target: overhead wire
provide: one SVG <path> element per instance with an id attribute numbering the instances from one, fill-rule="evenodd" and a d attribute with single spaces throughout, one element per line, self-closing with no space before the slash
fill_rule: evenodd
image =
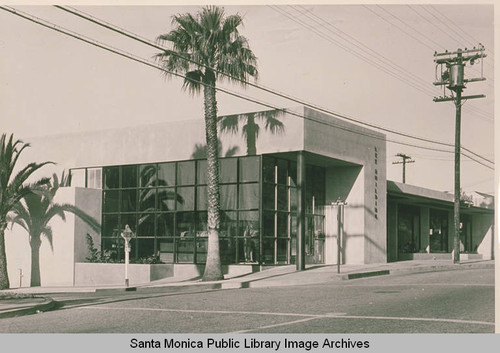
<path id="1" fill-rule="evenodd" d="M 430 9 L 431 8 L 441 16 L 441 18 L 438 17 L 425 6 L 419 6 L 434 18 L 436 23 L 442 24 L 449 30 L 455 33 L 455 37 L 449 35 L 447 31 L 442 31 L 450 37 L 456 41 L 458 45 L 462 44 L 457 40 L 457 36 L 458 37 L 467 43 L 474 47 L 480 43 L 480 41 L 478 41 L 464 31 L 457 25 L 448 17 L 441 12 L 434 6 L 430 5 Z M 466 34 L 473 40 L 471 41 L 468 40 L 448 24 L 453 24 L 457 29 Z M 475 72 L 486 78 L 489 78 L 477 69 L 470 68 Z M 486 48 L 486 52 L 493 58 L 494 56 L 492 51 L 488 48 Z M 485 64 L 492 68 L 494 67 L 489 61 L 485 61 Z M 485 83 L 490 87 L 493 87 L 493 84 L 489 81 Z"/>
<path id="2" fill-rule="evenodd" d="M 320 31 L 320 30 L 300 19 L 283 8 L 275 6 L 269 6 L 277 12 L 283 15 L 293 21 L 319 35 L 319 36 L 336 45 L 348 52 L 356 56 L 367 63 L 376 67 L 407 85 L 408 85 L 431 97 L 435 97 L 435 91 L 430 89 L 431 84 L 419 78 L 411 80 L 407 79 L 407 76 L 412 76 L 412 74 L 405 71 L 403 73 L 393 72 L 393 65 L 383 62 L 382 64 L 391 66 L 391 68 L 382 67 L 377 63 L 373 62 L 370 58 L 363 56 L 342 44 L 341 44 L 330 36 Z M 467 106 L 463 109 L 473 113 L 475 117 L 481 118 L 491 123 L 493 120 L 488 113 L 481 110 L 473 106 Z M 422 86 L 417 88 L 416 84 Z M 382 61 L 380 58 L 376 60 Z M 364 50 L 365 54 L 368 51 Z M 295 10 L 300 12 L 299 10 L 295 9 Z"/>
<path id="3" fill-rule="evenodd" d="M 338 36 L 351 44 L 358 48 L 362 51 L 368 54 L 373 56 L 373 58 L 378 60 L 389 67 L 406 75 L 417 81 L 421 82 L 424 87 L 429 88 L 426 86 L 432 86 L 422 79 L 405 68 L 390 60 L 390 59 L 374 50 L 347 33 L 343 31 L 329 22 L 325 20 L 321 17 L 307 10 L 304 6 L 299 5 L 297 6 L 290 6 L 300 13 L 310 18 L 316 23 L 321 26 L 325 28 L 331 33 Z M 349 38 L 347 39 L 342 38 L 342 36 Z M 334 29 L 335 31 L 331 30 L 330 28 Z"/>
<path id="4" fill-rule="evenodd" d="M 269 5 L 272 9 L 288 18 L 294 22 L 310 30 L 329 42 L 338 46 L 349 53 L 357 57 L 361 60 L 369 64 L 374 66 L 393 77 L 400 81 L 409 85 L 423 93 L 426 94 L 425 88 L 420 87 L 412 82 L 405 82 L 404 77 L 397 73 L 391 71 L 380 64 L 371 60 L 371 58 L 359 53 L 343 44 L 338 41 L 330 36 L 318 30 L 311 25 L 300 19 L 292 14 L 288 12 L 283 8 L 275 6 Z"/>
<path id="5" fill-rule="evenodd" d="M 15 9 L 0 5 L 0 9 L 4 10 L 25 19 L 74 38 L 110 52 L 162 71 L 180 78 L 186 79 L 186 76 L 166 69 L 145 59 L 139 57 L 135 55 L 113 47 L 109 46 L 98 41 L 69 30 L 48 21 Z M 413 147 L 442 152 L 446 152 L 451 153 L 452 151 L 416 145 L 404 142 L 386 139 L 385 137 L 350 129 L 334 123 L 308 117 L 283 108 L 242 95 L 223 88 L 211 86 L 201 81 L 192 80 L 204 86 L 212 87 L 217 90 L 232 96 L 276 110 L 283 110 L 291 115 L 325 125 L 337 128 L 354 133 L 377 139 Z"/>
<path id="6" fill-rule="evenodd" d="M 222 72 L 215 70 L 217 73 L 228 76 L 233 79 L 237 80 L 256 88 L 263 90 L 267 92 L 292 101 L 324 112 L 338 117 L 387 132 L 397 134 L 406 137 L 412 136 L 412 138 L 426 142 L 442 144 L 452 147 L 452 144 L 447 144 L 440 141 L 436 141 L 406 134 L 403 134 L 391 129 L 383 128 L 374 124 L 370 124 L 360 120 L 352 118 L 340 113 L 325 109 L 316 105 L 311 104 L 290 96 L 262 86 L 237 78 L 232 77 Z M 79 10 L 70 7 L 66 7 L 55 5 L 55 7 L 65 11 L 96 24 L 100 25 L 108 29 L 124 35 L 132 39 L 136 40 L 160 50 L 165 50 L 165 48 L 159 45 L 126 30 L 94 17 Z M 190 61 L 195 63 L 197 65 L 203 65 L 188 58 L 183 57 L 173 51 L 171 55 L 176 55 Z"/>
<path id="7" fill-rule="evenodd" d="M 0 8 L 6 11 L 25 19 L 74 38 L 118 55 L 146 65 L 180 78 L 187 78 L 184 75 L 174 72 L 169 71 L 162 67 L 137 56 L 112 47 L 99 42 L 59 26 L 42 19 L 7 6 L 0 6 Z M 411 144 L 400 141 L 392 140 L 372 134 L 365 133 L 355 130 L 348 129 L 342 126 L 321 120 L 315 119 L 287 110 L 289 114 L 318 123 L 349 131 L 355 133 L 390 142 L 417 148 L 449 153 L 453 153 L 452 151 L 439 149 L 425 146 Z M 277 110 L 284 110 L 284 109 L 241 95 L 219 87 L 213 87 L 217 90 L 236 97 Z M 476 160 L 480 164 L 492 169 L 492 168 Z M 208 86 L 202 82 L 198 82 L 202 85 Z M 474 159 L 469 156 L 465 155 L 469 158 Z M 430 143 L 437 143 L 433 141 Z"/>
<path id="8" fill-rule="evenodd" d="M 453 147 L 453 144 L 429 139 L 421 137 L 415 136 L 400 132 L 356 119 L 352 117 L 312 104 L 286 94 L 282 93 L 276 91 L 248 81 L 233 77 L 223 72 L 214 69 L 219 74 L 224 75 L 241 82 L 252 87 L 260 89 L 266 92 L 289 100 L 299 104 L 304 105 L 331 115 L 366 126 L 405 137 L 436 144 L 443 145 L 449 147 Z M 166 48 L 118 27 L 75 9 L 56 5 L 55 7 L 97 24 L 121 34 L 125 35 L 130 38 L 138 40 L 143 43 L 160 50 L 165 50 Z M 197 65 L 204 66 L 203 64 L 182 56 L 175 52 L 171 52 L 171 54 L 189 61 Z"/>
<path id="9" fill-rule="evenodd" d="M 395 63 L 383 55 L 370 48 L 350 35 L 344 32 L 319 16 L 309 11 L 304 6 L 290 6 L 303 15 L 313 20 L 317 24 L 324 27 L 331 33 L 339 37 L 347 42 L 351 41 L 351 44 L 370 55 L 376 55 L 373 57 L 384 64 L 397 71 L 403 76 L 407 76 L 414 81 L 416 81 L 425 88 L 433 87 L 433 85 L 412 73 L 408 70 Z M 478 117 L 487 119 L 488 122 L 494 121 L 489 117 L 488 113 L 475 109 L 475 107 L 469 106 L 465 109 L 480 115 Z M 434 88 L 428 91 L 430 96 L 434 96 Z M 406 80 L 402 83 L 409 84 Z M 342 38 L 342 36 L 348 37 L 348 39 Z M 300 7 L 303 11 L 296 9 Z M 333 28 L 335 32 L 330 29 Z M 357 43 L 352 43 L 353 41 Z M 321 23 L 317 21 L 321 21 Z"/>
<path id="10" fill-rule="evenodd" d="M 384 17 L 376 12 L 366 5 L 361 5 L 383 20 L 388 23 L 394 26 L 407 35 L 416 40 L 431 50 L 435 51 L 435 47 L 434 49 L 416 37 L 399 26 L 388 20 Z M 490 121 L 494 120 L 488 116 L 490 116 L 490 114 L 476 107 L 468 106 L 464 109 L 486 118 Z M 391 13 L 387 10 L 378 5 L 374 5 L 381 9 L 392 17 L 395 18 L 404 25 L 412 29 L 417 32 L 414 28 Z M 441 45 L 425 36 L 426 39 L 431 41 L 439 46 Z"/>
<path id="11" fill-rule="evenodd" d="M 410 5 L 405 5 L 421 18 L 427 22 L 432 26 L 438 30 L 438 32 L 443 34 L 455 41 L 456 37 L 452 36 L 448 31 L 445 31 L 439 27 L 436 23 L 441 23 L 441 21 L 433 21 L 429 20 L 429 18 L 425 16 L 420 12 L 415 9 L 418 8 L 423 8 L 422 6 Z M 470 68 L 471 70 L 475 72 L 480 73 L 479 70 L 474 68 Z M 493 87 L 492 83 L 489 81 L 487 82 L 486 82 L 488 86 Z M 478 45 L 479 41 L 475 41 L 472 45 Z M 482 76 L 488 79 L 488 76 L 483 74 Z"/>
<path id="12" fill-rule="evenodd" d="M 433 15 L 438 21 L 442 23 L 447 27 L 454 32 L 463 39 L 466 40 L 466 39 L 450 27 L 448 24 L 450 24 L 454 25 L 457 29 L 459 31 L 470 38 L 472 40 L 468 43 L 474 45 L 475 45 L 480 42 L 475 38 L 465 31 L 447 16 L 439 10 L 436 6 L 432 5 L 427 5 L 431 8 L 437 13 L 445 20 L 440 20 L 440 19 Z M 494 56 L 494 52 L 488 48 L 486 48 L 486 51 L 492 56 Z M 422 8 L 432 15 L 432 11 L 431 13 L 425 6 L 422 6 Z"/>
<path id="13" fill-rule="evenodd" d="M 417 30 L 406 21 L 404 21 L 397 16 L 395 15 L 387 9 L 379 5 L 374 5 L 378 8 L 383 11 L 396 20 L 400 22 L 405 26 L 411 29 L 425 39 L 439 47 L 441 45 L 435 41 L 431 38 L 428 37 L 424 35 L 419 31 Z M 431 48 L 432 50 L 432 47 L 428 47 Z"/>

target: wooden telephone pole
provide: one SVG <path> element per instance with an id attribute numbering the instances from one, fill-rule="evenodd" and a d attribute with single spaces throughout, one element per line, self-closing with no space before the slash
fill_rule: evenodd
<path id="1" fill-rule="evenodd" d="M 436 65 L 441 66 L 441 77 L 440 81 L 434 82 L 434 86 L 442 85 L 444 90 L 444 86 L 450 90 L 452 95 L 447 97 L 444 91 L 444 96 L 433 98 L 434 102 L 454 101 L 456 110 L 455 137 L 455 169 L 454 192 L 454 230 L 453 263 L 460 263 L 460 162 L 461 146 L 460 142 L 461 124 L 461 112 L 462 100 L 480 98 L 484 98 L 484 95 L 461 96 L 467 82 L 485 81 L 485 79 L 482 75 L 482 68 L 483 58 L 486 57 L 484 46 L 480 44 L 478 49 L 474 47 L 471 51 L 465 48 L 465 50 L 459 49 L 455 52 L 434 53 Z M 464 73 L 465 65 L 469 62 L 472 66 L 477 60 L 481 60 L 481 78 L 464 79 Z"/>
<path id="2" fill-rule="evenodd" d="M 399 153 L 395 156 L 397 157 L 401 157 L 402 159 L 401 161 L 397 161 L 392 163 L 393 164 L 403 164 L 403 171 L 402 178 L 402 182 L 405 183 L 406 177 L 405 178 L 406 172 L 406 163 L 414 163 L 415 161 L 416 160 L 412 160 L 411 157 L 402 153 Z"/>

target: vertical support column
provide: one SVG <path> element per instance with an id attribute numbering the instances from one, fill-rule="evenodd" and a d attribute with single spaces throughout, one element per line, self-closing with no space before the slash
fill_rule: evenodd
<path id="1" fill-rule="evenodd" d="M 305 269 L 305 249 L 304 245 L 305 237 L 305 199 L 306 195 L 305 191 L 306 181 L 306 169 L 305 164 L 306 164 L 304 152 L 299 150 L 297 158 L 297 184 L 298 188 L 297 203 L 297 231 L 296 254 L 296 270 L 301 271 Z"/>
<path id="2" fill-rule="evenodd" d="M 337 273 L 340 273 L 341 255 L 342 242 L 341 241 L 342 237 L 343 221 L 342 213 L 343 211 L 342 209 L 343 207 L 341 203 L 337 203 L 337 208 L 338 206 L 337 213 L 337 223 L 338 227 L 337 234 Z"/>
<path id="3" fill-rule="evenodd" d="M 426 250 L 426 252 L 430 252 L 430 236 L 429 232 L 430 226 L 430 209 L 427 207 L 421 207 L 420 210 L 420 247 L 419 251 Z M 428 249 L 429 247 L 429 251 L 427 251 Z"/>

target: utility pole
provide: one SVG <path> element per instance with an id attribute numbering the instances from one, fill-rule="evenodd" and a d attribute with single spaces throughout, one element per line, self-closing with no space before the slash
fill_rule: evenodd
<path id="1" fill-rule="evenodd" d="M 406 177 L 405 179 L 406 171 L 405 173 L 406 167 L 406 163 L 414 163 L 415 161 L 416 160 L 412 160 L 411 157 L 402 153 L 399 153 L 395 156 L 397 157 L 401 157 L 402 159 L 402 161 L 398 161 L 391 163 L 394 164 L 403 164 L 403 171 L 402 178 L 402 182 L 405 183 Z"/>
<path id="2" fill-rule="evenodd" d="M 479 43 L 479 48 L 467 49 L 459 49 L 455 52 L 434 53 L 436 65 L 440 65 L 441 71 L 441 79 L 433 84 L 443 87 L 444 96 L 433 98 L 434 102 L 454 101 L 456 109 L 455 138 L 455 169 L 454 192 L 454 230 L 453 263 L 460 263 L 460 162 L 461 146 L 460 142 L 461 124 L 461 112 L 462 100 L 480 98 L 484 98 L 484 95 L 461 96 L 466 83 L 471 82 L 483 81 L 486 79 L 482 76 L 483 68 L 483 58 L 486 57 L 484 46 Z M 481 78 L 464 79 L 464 70 L 467 63 L 474 64 L 476 60 L 481 60 Z M 446 96 L 444 87 L 448 88 L 451 92 L 451 96 Z"/>

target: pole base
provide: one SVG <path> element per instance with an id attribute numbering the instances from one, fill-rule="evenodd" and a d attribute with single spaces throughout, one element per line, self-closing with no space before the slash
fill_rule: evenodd
<path id="1" fill-rule="evenodd" d="M 129 287 L 129 280 L 127 277 L 125 280 L 125 286 L 128 287 Z"/>

